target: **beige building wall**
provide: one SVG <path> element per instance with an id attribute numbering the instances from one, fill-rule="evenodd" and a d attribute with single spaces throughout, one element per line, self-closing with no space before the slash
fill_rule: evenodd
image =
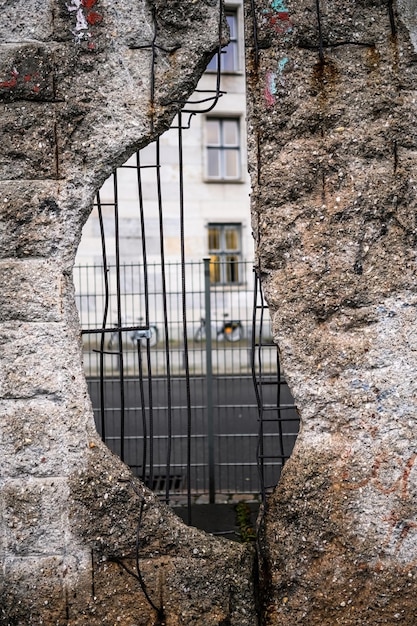
<path id="1" fill-rule="evenodd" d="M 250 222 L 249 195 L 249 177 L 247 173 L 245 87 L 243 38 L 243 12 L 242 1 L 227 5 L 227 10 L 235 12 L 237 22 L 236 43 L 231 44 L 237 49 L 234 72 L 222 72 L 220 89 L 223 93 L 212 111 L 192 116 L 190 128 L 183 131 L 185 226 L 185 248 L 187 261 L 198 261 L 208 254 L 208 225 L 212 223 L 225 224 L 241 224 L 241 259 L 250 261 L 253 257 L 253 243 Z M 165 253 L 167 262 L 177 262 L 180 258 L 179 186 L 177 131 L 173 128 L 160 137 L 161 173 Z M 207 151 L 207 121 L 214 119 L 238 119 L 239 127 L 240 161 L 240 175 L 238 179 L 229 181 L 211 179 L 208 174 Z M 135 169 L 126 169 L 122 167 L 117 170 L 120 227 L 121 261 L 134 262 L 141 259 L 137 181 Z M 146 240 L 149 262 L 160 262 L 158 212 L 156 191 L 155 169 L 142 170 L 146 221 Z M 77 264 L 101 264 L 101 251 L 99 225 L 96 206 L 85 226 L 77 257 Z M 105 206 L 114 202 L 114 183 L 111 177 L 103 186 L 100 193 L 104 220 L 108 241 L 108 262 L 114 261 L 114 217 L 113 206 Z M 207 97 L 210 90 L 214 90 L 216 85 L 216 72 L 207 71 L 197 87 L 204 93 L 195 92 L 190 102 Z M 152 145 L 141 151 L 142 163 L 155 163 L 155 147 Z M 207 109 L 212 103 L 187 105 L 186 109 Z M 137 161 L 135 155 L 125 165 L 134 165 Z M 182 121 L 187 122 L 189 116 L 184 112 Z"/>
<path id="2" fill-rule="evenodd" d="M 182 116 L 183 125 L 187 126 L 190 116 L 186 111 L 193 109 L 200 112 L 191 116 L 189 128 L 182 131 L 183 154 L 185 262 L 198 262 L 209 255 L 209 225 L 236 225 L 239 236 L 237 259 L 247 262 L 238 267 L 239 276 L 227 276 L 228 270 L 222 270 L 219 283 L 214 286 L 217 292 L 213 305 L 213 317 L 217 327 L 225 314 L 243 321 L 248 335 L 252 316 L 253 267 L 252 262 L 254 253 L 250 217 L 250 184 L 247 168 L 245 66 L 243 40 L 243 6 L 241 0 L 226 7 L 231 30 L 232 41 L 227 50 L 229 67 L 231 54 L 236 53 L 232 63 L 235 70 L 221 72 L 220 95 L 214 107 L 214 101 L 197 103 L 215 95 L 217 72 L 209 69 L 202 77 Z M 175 127 L 179 123 L 175 119 L 173 127 L 160 137 L 160 164 L 165 260 L 167 264 L 178 264 L 181 258 L 178 131 Z M 116 171 L 119 220 L 120 262 L 129 264 L 142 263 L 142 249 L 136 164 L 138 156 L 134 155 Z M 97 275 L 92 266 L 101 266 L 102 258 L 98 213 L 96 205 L 84 227 L 75 265 L 89 266 L 74 274 L 77 293 L 82 294 L 80 311 L 82 326 L 94 326 L 101 321 L 105 299 L 91 297 L 91 292 L 96 289 Z M 207 145 L 210 140 L 209 125 L 213 120 L 222 123 L 231 119 L 238 124 L 239 164 L 239 176 L 231 179 L 214 179 L 210 174 Z M 142 168 L 141 173 L 142 178 L 148 272 L 151 287 L 158 291 L 161 277 L 159 266 L 161 260 L 156 168 Z M 115 221 L 114 217 L 115 183 L 113 175 L 105 183 L 100 192 L 106 242 L 106 255 L 109 266 L 115 263 Z M 193 298 L 189 306 L 190 336 L 194 333 L 204 315 L 204 298 Z M 140 296 L 130 295 L 123 299 L 127 306 L 126 317 L 132 320 L 143 314 Z M 161 324 L 163 315 L 161 303 L 156 296 L 150 299 L 150 318 L 154 323 Z M 141 165 L 156 164 L 156 146 L 152 144 L 139 152 Z M 181 331 L 174 326 L 181 317 L 180 297 L 172 307 L 171 314 L 174 335 Z M 195 268 L 187 267 L 187 291 L 192 291 L 196 286 Z M 179 267 L 168 267 L 166 271 L 171 285 L 178 281 Z M 114 297 L 110 304 L 110 315 L 115 316 L 116 305 Z M 112 293 L 116 291 L 114 275 L 109 272 Z M 134 292 L 137 284 L 124 284 L 122 288 Z"/>

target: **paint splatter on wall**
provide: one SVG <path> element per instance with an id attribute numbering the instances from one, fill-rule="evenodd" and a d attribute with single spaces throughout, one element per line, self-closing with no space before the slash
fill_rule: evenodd
<path id="1" fill-rule="evenodd" d="M 67 4 L 67 10 L 75 16 L 75 24 L 72 30 L 75 40 L 77 44 L 85 43 L 88 50 L 94 50 L 96 46 L 94 40 L 93 33 L 91 27 L 95 26 L 101 23 L 103 19 L 102 15 L 95 10 L 94 8 L 98 0 L 72 0 L 71 4 Z"/>
<path id="2" fill-rule="evenodd" d="M 275 103 L 276 89 L 276 73 L 268 72 L 266 76 L 264 93 L 266 102 L 268 106 L 272 107 Z"/>
<path id="3" fill-rule="evenodd" d="M 0 88 L 7 89 L 12 89 L 16 87 L 17 85 L 17 81 L 19 74 L 19 72 L 14 68 L 13 68 L 10 73 L 10 78 L 0 82 Z"/>
<path id="4" fill-rule="evenodd" d="M 40 92 L 42 82 L 44 88 L 44 80 L 37 71 L 29 73 L 19 72 L 17 68 L 13 68 L 9 73 L 9 77 L 2 81 L 0 81 L 0 90 L 4 90 L 12 92 L 18 90 L 21 92 L 24 91 L 26 97 L 30 97 L 31 93 L 36 95 Z"/>
<path id="5" fill-rule="evenodd" d="M 271 11 L 266 11 L 265 14 L 268 20 L 270 26 L 276 33 L 280 35 L 284 35 L 292 31 L 292 24 L 289 15 L 288 9 L 284 1 L 285 0 L 271 0 Z"/>
<path id="6" fill-rule="evenodd" d="M 264 89 L 266 103 L 270 107 L 274 105 L 276 101 L 277 85 L 281 85 L 282 87 L 285 85 L 284 70 L 288 62 L 288 57 L 284 57 L 279 60 L 277 70 L 276 72 L 268 72 L 266 76 L 265 85 L 265 91 Z"/>

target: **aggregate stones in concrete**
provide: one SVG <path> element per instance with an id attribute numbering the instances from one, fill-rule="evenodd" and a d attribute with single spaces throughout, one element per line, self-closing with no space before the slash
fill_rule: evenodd
<path id="1" fill-rule="evenodd" d="M 417 533 L 416 502 L 416 423 L 417 409 L 415 329 L 416 317 L 416 89 L 415 10 L 412 3 L 289 0 L 281 3 L 263 1 L 247 4 L 247 50 L 253 222 L 259 271 L 262 278 L 285 374 L 300 414 L 301 428 L 292 458 L 285 467 L 280 483 L 268 503 L 262 527 L 262 582 L 265 624 L 304 625 L 414 624 L 416 612 Z"/>
<path id="2" fill-rule="evenodd" d="M 94 194 L 115 167 L 170 126 L 174 115 L 194 89 L 198 79 L 219 43 L 219 2 L 212 0 L 169 2 L 137 0 L 20 0 L 0 2 L 0 131 L 2 139 L 0 167 L 0 624 L 7 626 L 155 625 L 252 626 L 257 622 L 254 599 L 253 549 L 205 534 L 184 525 L 172 511 L 158 501 L 102 443 L 97 434 L 81 362 L 81 337 L 72 281 L 72 268 L 83 225 L 91 209 Z"/>

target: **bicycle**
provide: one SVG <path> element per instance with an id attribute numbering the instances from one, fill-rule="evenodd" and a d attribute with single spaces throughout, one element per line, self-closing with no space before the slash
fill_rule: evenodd
<path id="1" fill-rule="evenodd" d="M 156 346 L 159 340 L 159 330 L 155 324 L 151 324 L 148 328 L 144 328 L 143 318 L 138 318 L 137 320 L 142 328 L 134 328 L 133 323 L 129 331 L 125 331 L 121 328 L 121 333 L 128 333 L 129 338 L 133 345 L 136 346 L 139 340 L 142 345 L 146 346 L 148 341 L 150 347 Z M 107 346 L 109 350 L 118 349 L 119 347 L 119 339 L 120 333 L 118 330 L 114 330 L 111 334 Z M 126 321 L 124 325 L 127 325 Z"/>
<path id="2" fill-rule="evenodd" d="M 241 340 L 244 336 L 244 331 L 243 326 L 240 320 L 227 320 L 228 314 L 224 314 L 224 320 L 221 326 L 216 331 L 216 340 L 219 341 L 225 340 L 233 343 Z M 201 318 L 199 328 L 195 331 L 194 339 L 197 343 L 206 340 L 206 322 L 205 318 Z"/>

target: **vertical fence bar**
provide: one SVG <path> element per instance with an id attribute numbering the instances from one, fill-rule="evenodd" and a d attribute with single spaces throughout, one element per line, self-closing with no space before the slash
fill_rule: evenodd
<path id="1" fill-rule="evenodd" d="M 105 234 L 103 216 L 101 204 L 100 191 L 97 194 L 97 207 L 100 231 L 101 245 L 103 264 L 104 296 L 104 308 L 102 320 L 102 325 L 103 331 L 106 327 L 109 307 L 109 271 L 107 261 L 106 241 Z M 106 441 L 106 427 L 105 384 L 104 377 L 105 341 L 106 339 L 104 331 L 100 336 L 99 363 L 99 382 L 101 429 L 101 436 L 104 442 Z M 96 270 L 94 267 L 94 277 L 96 274 Z"/>
<path id="2" fill-rule="evenodd" d="M 120 226 L 119 213 L 118 178 L 116 169 L 113 174 L 114 211 L 115 243 L 116 277 L 117 322 L 118 356 L 120 403 L 120 457 L 123 462 L 125 459 L 125 392 L 124 369 L 123 336 L 122 331 L 123 322 L 122 317 L 122 297 L 121 276 L 120 241 L 119 230 Z"/>
<path id="3" fill-rule="evenodd" d="M 191 474 L 192 434 L 192 416 L 191 399 L 190 376 L 187 328 L 187 305 L 185 255 L 185 228 L 184 177 L 183 154 L 182 115 L 179 111 L 178 118 L 178 136 L 179 194 L 180 216 L 180 238 L 181 260 L 181 306 L 183 327 L 182 325 L 184 352 L 185 382 L 187 418 L 187 506 L 188 525 L 191 525 Z"/>
<path id="4" fill-rule="evenodd" d="M 203 258 L 204 266 L 205 309 L 205 328 L 206 350 L 206 393 L 207 415 L 208 458 L 209 494 L 209 504 L 215 504 L 215 470 L 214 447 L 214 426 L 213 403 L 213 378 L 212 355 L 211 309 L 210 272 L 210 257 Z"/>

